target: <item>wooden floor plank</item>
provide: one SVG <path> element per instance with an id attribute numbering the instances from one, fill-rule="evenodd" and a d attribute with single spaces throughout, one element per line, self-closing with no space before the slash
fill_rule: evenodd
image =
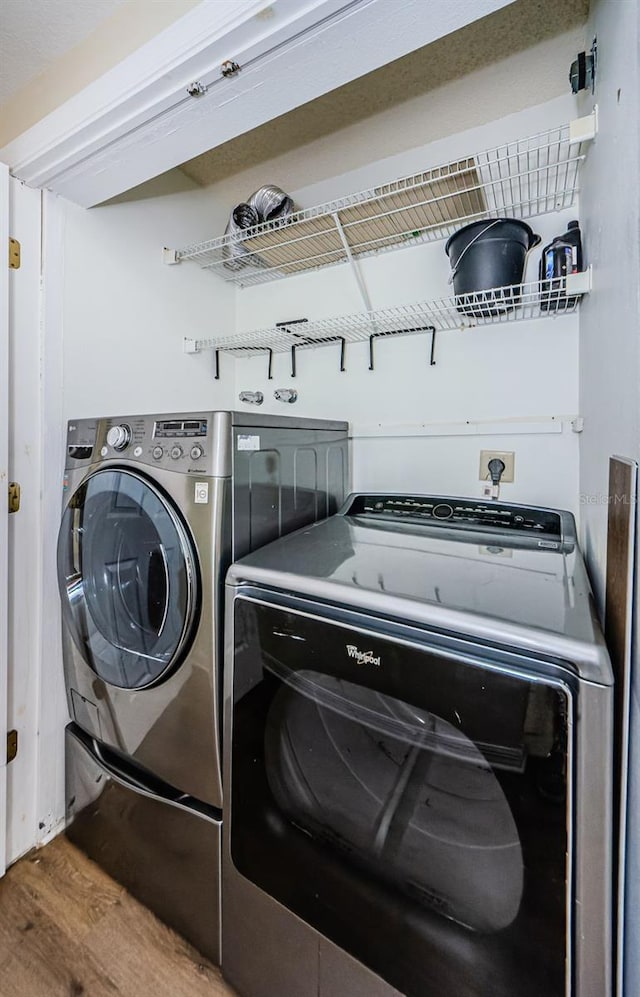
<path id="1" fill-rule="evenodd" d="M 108 913 L 85 939 L 86 946 L 108 975 L 115 980 L 123 993 L 141 994 L 148 993 L 158 997 L 222 997 L 231 993 L 223 982 L 219 971 L 203 958 L 172 930 L 163 924 L 127 893 L 118 905 Z"/>
<path id="2" fill-rule="evenodd" d="M 119 899 L 124 891 L 123 887 L 116 883 L 80 851 L 72 846 L 64 836 L 59 836 L 45 848 L 34 852 L 27 856 L 7 873 L 7 880 L 17 879 L 22 887 L 32 895 L 39 909 L 54 919 L 59 928 L 75 941 L 81 940 Z M 0 880 L 0 903 L 2 885 Z"/>
<path id="3" fill-rule="evenodd" d="M 31 900 L 19 884 L 6 877 L 0 884 L 0 980 L 2 976 L 2 970 L 5 964 L 25 942 L 25 936 L 35 928 L 41 931 L 44 915 Z"/>
<path id="4" fill-rule="evenodd" d="M 10 937 L 9 922 L 13 921 L 18 934 L 13 948 L 2 967 L 0 994 L 13 997 L 52 997 L 87 994 L 93 997 L 117 997 L 120 991 L 96 959 L 83 945 L 81 941 L 75 941 L 59 928 L 53 919 L 40 909 L 35 898 L 21 886 L 14 884 L 10 891 L 2 891 L 0 898 L 1 919 L 5 927 L 4 938 Z"/>
<path id="5" fill-rule="evenodd" d="M 62 835 L 50 844 L 16 863 L 0 882 L 0 997 L 234 997 L 235 992 L 224 983 L 219 969 L 200 956 L 191 946 L 149 912 Z"/>

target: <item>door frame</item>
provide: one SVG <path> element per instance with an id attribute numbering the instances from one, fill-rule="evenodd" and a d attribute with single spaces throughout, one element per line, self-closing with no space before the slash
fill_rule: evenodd
<path id="1" fill-rule="evenodd" d="M 64 226 L 65 221 L 64 202 L 54 194 L 45 191 L 42 196 L 41 324 L 40 359 L 42 374 L 40 404 L 41 461 L 40 465 L 41 499 L 39 530 L 41 553 L 38 576 L 40 624 L 38 701 L 36 705 L 38 740 L 35 779 L 35 825 L 33 829 L 33 844 L 42 845 L 52 838 L 65 826 L 65 728 L 69 719 L 62 663 L 60 604 L 58 593 L 56 548 L 61 512 L 66 440 L 63 399 Z"/>
<path id="2" fill-rule="evenodd" d="M 0 162 L 0 246 L 2 250 L 2 265 L 0 269 L 0 876 L 4 875 L 6 868 L 7 803 L 6 780 L 7 694 L 8 644 L 8 519 L 7 492 L 9 476 L 8 463 L 8 425 L 9 407 L 8 400 L 9 378 L 8 374 L 9 356 L 9 275 L 8 261 L 9 217 L 9 171 L 7 166 Z"/>

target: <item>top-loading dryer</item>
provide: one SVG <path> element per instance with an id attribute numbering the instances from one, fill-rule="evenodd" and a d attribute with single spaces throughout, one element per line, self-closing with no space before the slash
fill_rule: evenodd
<path id="1" fill-rule="evenodd" d="M 219 808 L 222 804 L 218 717 L 222 582 L 229 561 L 291 530 L 334 513 L 345 496 L 348 468 L 346 423 L 219 411 L 194 413 L 77 420 L 69 423 L 64 508 L 58 546 L 58 567 L 63 616 L 64 665 L 71 716 L 88 735 L 181 792 Z"/>
<path id="2" fill-rule="evenodd" d="M 611 810 L 612 671 L 569 512 L 463 498 L 389 494 L 357 494 L 335 516 L 289 535 L 233 564 L 227 576 L 225 698 L 225 796 L 223 862 L 223 974 L 246 997 L 400 997 L 607 997 L 611 992 Z"/>

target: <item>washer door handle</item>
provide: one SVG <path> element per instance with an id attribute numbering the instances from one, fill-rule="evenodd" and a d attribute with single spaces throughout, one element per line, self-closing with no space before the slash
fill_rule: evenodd
<path id="1" fill-rule="evenodd" d="M 157 549 L 160 553 L 164 570 L 165 587 L 165 603 L 161 622 L 157 632 L 159 638 L 162 634 L 167 620 L 169 608 L 170 596 L 170 581 L 168 561 L 165 548 L 163 544 L 159 543 Z M 151 558 L 156 557 L 156 551 L 152 551 Z"/>

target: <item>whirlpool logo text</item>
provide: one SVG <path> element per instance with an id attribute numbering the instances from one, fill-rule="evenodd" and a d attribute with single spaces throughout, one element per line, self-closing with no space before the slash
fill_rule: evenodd
<path id="1" fill-rule="evenodd" d="M 361 651 L 356 645 L 346 645 L 346 647 L 348 654 L 351 658 L 355 658 L 358 663 L 363 665 L 370 664 L 380 667 L 381 663 L 380 655 L 376 657 L 372 651 Z"/>

